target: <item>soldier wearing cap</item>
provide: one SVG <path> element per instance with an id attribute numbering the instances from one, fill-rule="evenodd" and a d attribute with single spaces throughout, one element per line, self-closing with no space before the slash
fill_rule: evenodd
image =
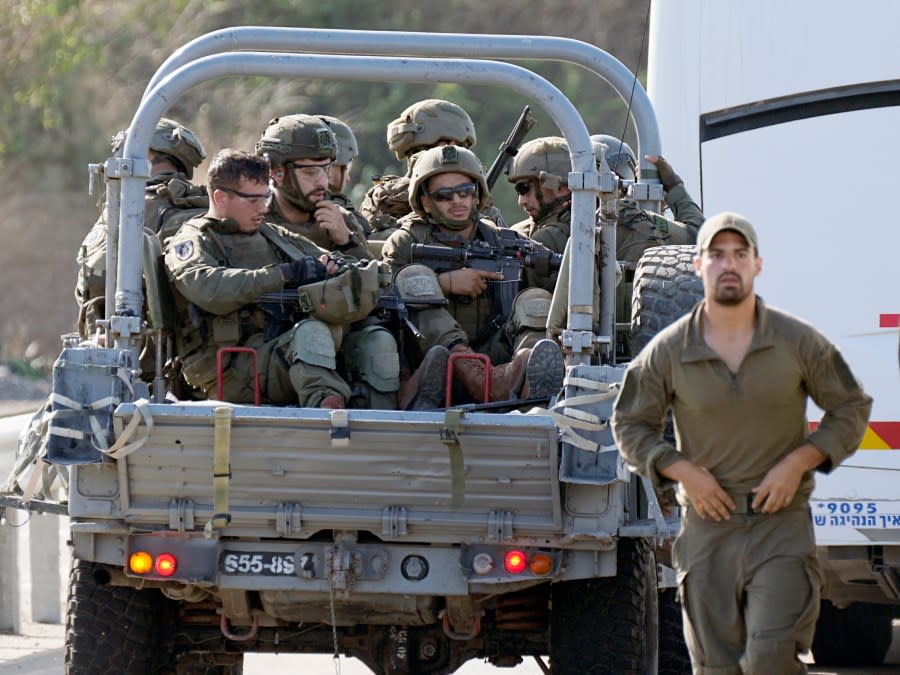
<path id="1" fill-rule="evenodd" d="M 443 345 L 453 352 L 477 352 L 488 355 L 494 365 L 491 374 L 491 400 L 500 401 L 524 395 L 540 396 L 562 382 L 562 356 L 555 344 L 543 338 L 550 293 L 526 281 L 527 288 L 518 293 L 509 317 L 498 311 L 497 284 L 508 283 L 500 273 L 466 267 L 441 272 L 437 277 L 440 290 L 447 299 L 449 311 L 435 316 L 458 322 L 461 331 L 454 331 L 440 324 L 419 326 L 426 336 L 441 334 L 456 339 Z M 467 149 L 449 145 L 428 149 L 418 155 L 410 181 L 408 201 L 414 212 L 384 243 L 383 256 L 396 274 L 412 263 L 412 244 L 456 247 L 475 244 L 499 248 L 501 236 L 524 239 L 521 235 L 499 227 L 479 215 L 488 193 L 483 167 L 477 156 Z M 480 362 L 459 359 L 454 365 L 454 374 L 469 395 L 480 401 L 484 373 Z M 539 279 L 550 274 L 548 263 L 546 270 L 530 272 L 529 278 Z"/>
<path id="2" fill-rule="evenodd" d="M 871 403 L 835 346 L 813 327 L 784 312 L 766 305 L 752 290 L 762 266 L 756 232 L 743 216 L 724 212 L 707 220 L 700 230 L 694 264 L 704 284 L 704 299 L 687 315 L 659 333 L 629 365 L 611 420 L 615 439 L 626 461 L 658 489 L 677 483 L 683 524 L 673 552 L 679 579 L 686 637 L 695 674 L 807 673 L 797 654 L 810 648 L 819 607 L 820 581 L 808 501 L 814 485 L 813 470 L 829 472 L 856 450 L 865 430 Z M 826 414 L 812 433 L 805 417 L 810 397 Z M 663 420 L 671 407 L 677 436 L 674 446 L 663 438 Z"/>

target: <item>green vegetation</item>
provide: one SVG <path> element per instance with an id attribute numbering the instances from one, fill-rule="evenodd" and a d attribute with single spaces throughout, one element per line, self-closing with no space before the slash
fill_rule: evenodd
<path id="1" fill-rule="evenodd" d="M 275 0 L 250 4 L 233 0 L 139 0 L 124 3 L 107 0 L 0 0 L 0 41 L 5 55 L 0 67 L 0 177 L 14 198 L 0 216 L 0 232 L 15 244 L 4 247 L 0 263 L 5 288 L 20 287 L 22 292 L 0 296 L 0 358 L 21 357 L 21 347 L 37 339 L 42 353 L 54 357 L 59 348 L 58 335 L 71 329 L 75 312 L 71 294 L 76 248 L 96 217 L 95 198 L 86 196 L 86 165 L 109 156 L 108 140 L 117 130 L 126 127 L 152 73 L 173 50 L 208 31 L 239 25 L 550 35 L 568 36 L 602 46 L 633 70 L 637 66 L 647 7 L 645 2 L 576 0 L 529 3 L 489 0 L 400 1 L 376 4 L 354 0 Z M 353 197 L 361 197 L 374 175 L 397 172 L 402 168 L 385 145 L 385 126 L 409 104 L 426 97 L 448 98 L 463 106 L 476 122 L 478 139 L 475 150 L 487 166 L 527 101 L 515 94 L 476 87 L 463 89 L 453 84 L 413 85 L 285 80 L 245 77 L 204 84 L 191 90 L 167 112 L 197 132 L 210 154 L 226 146 L 250 149 L 270 118 L 293 112 L 324 113 L 341 117 L 355 129 L 361 150 Z M 577 66 L 547 62 L 522 63 L 555 83 L 575 102 L 592 132 L 623 133 L 626 107 L 606 84 Z M 523 217 L 509 186 L 501 178 L 494 196 L 509 223 Z M 554 124 L 538 109 L 539 122 L 531 137 L 558 133 Z M 41 296 L 24 280 L 33 278 L 39 268 Z M 631 127 L 625 140 L 635 142 Z"/>

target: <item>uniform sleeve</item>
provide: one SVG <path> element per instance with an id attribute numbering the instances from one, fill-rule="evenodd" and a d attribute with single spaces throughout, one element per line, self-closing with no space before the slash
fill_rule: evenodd
<path id="1" fill-rule="evenodd" d="M 413 240 L 411 233 L 402 228 L 392 233 L 385 242 L 382 249 L 382 259 L 388 264 L 393 275 L 411 262 L 411 247 Z"/>
<path id="2" fill-rule="evenodd" d="M 355 218 L 353 213 L 346 209 L 341 207 L 345 223 L 352 234 L 355 241 L 354 245 L 349 247 L 337 249 L 340 253 L 354 258 L 360 261 L 368 261 L 374 258 L 367 244 L 367 240 L 366 233 L 359 221 Z"/>
<path id="3" fill-rule="evenodd" d="M 692 198 L 682 183 L 667 191 L 665 197 L 667 205 L 671 208 L 674 215 L 675 220 L 684 225 L 695 240 L 697 234 L 705 219 L 705 217 L 700 208 Z"/>
<path id="4" fill-rule="evenodd" d="M 670 402 L 669 372 L 667 367 L 668 357 L 658 346 L 651 342 L 629 366 L 626 372 L 621 391 L 615 404 L 611 421 L 613 435 L 621 454 L 634 472 L 649 479 L 657 490 L 661 490 L 675 483 L 659 472 L 682 458 L 677 449 L 663 438 L 664 421 Z"/>
<path id="5" fill-rule="evenodd" d="M 183 229 L 168 241 L 165 251 L 165 263 L 169 278 L 179 292 L 188 300 L 202 309 L 215 315 L 228 314 L 253 301 L 264 293 L 280 290 L 284 284 L 278 265 L 270 265 L 257 269 L 230 268 L 221 265 L 210 251 L 210 242 L 194 229 L 187 231 Z"/>
<path id="6" fill-rule="evenodd" d="M 873 399 L 866 394 L 850 370 L 838 349 L 820 334 L 815 333 L 810 345 L 803 350 L 807 389 L 814 402 L 825 412 L 816 430 L 809 434 L 807 441 L 829 457 L 818 469 L 827 473 L 856 451 L 864 435 L 868 422 Z"/>

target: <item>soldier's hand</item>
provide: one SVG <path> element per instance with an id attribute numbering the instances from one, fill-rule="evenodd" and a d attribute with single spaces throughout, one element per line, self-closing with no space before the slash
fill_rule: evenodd
<path id="1" fill-rule="evenodd" d="M 308 284 L 324 280 L 327 274 L 327 269 L 325 264 L 319 260 L 311 256 L 307 256 L 299 260 L 296 260 L 280 264 L 279 268 L 286 288 L 294 288 Z"/>
<path id="2" fill-rule="evenodd" d="M 319 257 L 319 261 L 325 266 L 327 275 L 329 277 L 337 275 L 343 272 L 347 266 L 347 262 L 341 258 L 331 254 L 324 254 Z"/>
<path id="3" fill-rule="evenodd" d="M 475 298 L 482 294 L 487 288 L 487 280 L 503 280 L 503 273 L 486 271 L 473 268 L 464 268 L 443 273 L 438 276 L 441 287 L 446 292 L 454 295 L 467 296 Z"/>
<path id="4" fill-rule="evenodd" d="M 736 506 L 729 494 L 720 486 L 716 478 L 707 468 L 698 466 L 686 460 L 682 460 L 669 466 L 663 473 L 670 476 L 680 482 L 697 514 L 704 519 L 708 517 L 716 521 L 728 520 Z"/>
<path id="5" fill-rule="evenodd" d="M 669 163 L 661 156 L 644 155 L 646 159 L 656 166 L 660 176 L 660 180 L 663 186 L 666 191 L 670 190 L 678 185 L 684 184 L 682 178 L 677 174 Z"/>
<path id="6" fill-rule="evenodd" d="M 323 229 L 327 231 L 334 244 L 338 246 L 345 246 L 350 240 L 351 232 L 344 219 L 343 213 L 338 205 L 329 200 L 323 199 L 317 203 L 316 207 L 315 216 L 316 223 Z"/>
<path id="7" fill-rule="evenodd" d="M 774 513 L 790 505 L 798 489 L 806 468 L 794 460 L 789 454 L 769 470 L 759 485 L 751 490 L 755 495 L 752 504 L 753 510 L 760 510 L 764 513 Z"/>

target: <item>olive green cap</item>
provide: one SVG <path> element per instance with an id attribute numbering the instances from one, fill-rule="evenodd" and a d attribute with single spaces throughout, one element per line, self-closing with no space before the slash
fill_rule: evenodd
<path id="1" fill-rule="evenodd" d="M 721 232 L 728 230 L 734 231 L 742 235 L 752 248 L 755 255 L 759 252 L 757 235 L 754 228 L 746 218 L 739 214 L 731 212 L 724 212 L 708 218 L 699 230 L 696 249 L 698 255 L 709 246 L 714 237 Z"/>

